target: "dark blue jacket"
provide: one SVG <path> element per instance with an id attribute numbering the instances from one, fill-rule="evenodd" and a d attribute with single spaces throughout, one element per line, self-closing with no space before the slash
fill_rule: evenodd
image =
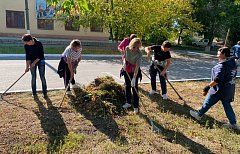
<path id="1" fill-rule="evenodd" d="M 231 102 L 234 100 L 235 88 L 235 80 L 237 73 L 237 66 L 234 58 L 231 58 L 223 62 L 219 62 L 217 65 L 212 68 L 211 80 L 217 82 L 218 84 L 210 89 L 210 92 L 216 92 L 221 93 L 222 99 L 227 100 Z"/>

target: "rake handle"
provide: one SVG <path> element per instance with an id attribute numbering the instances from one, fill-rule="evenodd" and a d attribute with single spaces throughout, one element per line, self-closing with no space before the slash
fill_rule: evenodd
<path id="1" fill-rule="evenodd" d="M 15 85 L 27 72 L 24 72 L 17 80 L 4 91 L 1 95 L 1 97 Z"/>

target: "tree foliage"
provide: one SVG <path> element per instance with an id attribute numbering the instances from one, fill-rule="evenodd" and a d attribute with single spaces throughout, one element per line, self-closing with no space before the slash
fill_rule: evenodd
<path id="1" fill-rule="evenodd" d="M 238 2 L 233 0 L 193 0 L 192 4 L 195 11 L 193 14 L 193 18 L 195 19 L 203 25 L 203 30 L 198 32 L 204 34 L 204 37 L 209 39 L 210 40 L 209 44 L 212 43 L 213 38 L 216 37 L 225 38 L 227 31 L 230 27 L 231 31 L 233 31 L 237 28 L 236 22 L 239 26 L 239 21 L 235 20 L 240 17 L 239 14 L 240 12 L 239 7 L 239 0 L 238 1 Z"/>
<path id="2" fill-rule="evenodd" d="M 198 30 L 201 30 L 201 24 L 193 20 L 191 15 L 194 12 L 191 4 L 189 0 L 48 0 L 48 2 L 54 4 L 57 9 L 56 17 L 62 20 L 75 19 L 81 25 L 87 27 L 92 23 L 102 26 L 106 29 L 109 29 L 110 34 L 110 38 L 114 40 L 118 40 L 132 33 L 136 33 L 140 37 L 142 37 L 145 41 L 150 42 L 160 42 L 165 39 L 169 39 L 170 37 L 175 36 L 181 35 L 180 31 L 183 32 L 183 30 L 188 33 Z"/>

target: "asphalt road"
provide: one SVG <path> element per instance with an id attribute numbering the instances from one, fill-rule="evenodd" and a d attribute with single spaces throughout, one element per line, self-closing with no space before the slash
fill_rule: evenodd
<path id="1" fill-rule="evenodd" d="M 178 80 L 195 79 L 210 78 L 211 68 L 217 63 L 217 59 L 213 56 L 192 53 L 190 52 L 175 52 L 171 54 L 173 58 L 171 66 L 168 72 L 168 76 L 170 80 Z M 90 57 L 86 58 L 80 62 L 75 79 L 77 83 L 86 85 L 93 81 L 97 77 L 104 76 L 108 75 L 113 77 L 116 81 L 123 84 L 124 82 L 123 78 L 119 79 L 119 72 L 121 68 L 121 61 L 118 56 L 94 57 Z M 0 60 L 0 93 L 4 92 L 6 89 L 24 73 L 25 65 L 25 60 Z M 46 60 L 46 77 L 48 89 L 60 89 L 64 88 L 63 79 L 59 77 L 56 71 L 58 64 L 59 60 Z M 30 82 L 31 78 L 30 71 L 10 89 L 9 92 L 18 91 L 30 91 L 31 89 Z M 148 66 L 149 64 L 145 61 L 143 61 L 142 69 L 148 74 Z M 37 89 L 41 89 L 41 82 L 38 74 L 37 81 Z M 143 82 L 149 82 L 149 79 L 143 75 Z"/>

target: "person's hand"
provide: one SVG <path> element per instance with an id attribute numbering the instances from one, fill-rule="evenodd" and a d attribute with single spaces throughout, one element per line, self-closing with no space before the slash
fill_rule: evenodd
<path id="1" fill-rule="evenodd" d="M 204 87 L 203 92 L 203 96 L 206 96 L 210 88 L 210 86 L 208 85 Z"/>
<path id="2" fill-rule="evenodd" d="M 25 70 L 25 73 L 29 71 L 29 70 L 28 66 Z"/>
<path id="3" fill-rule="evenodd" d="M 131 82 L 131 86 L 134 87 L 135 87 L 135 85 L 136 79 L 134 77 Z"/>
<path id="4" fill-rule="evenodd" d="M 160 62 L 158 60 L 154 60 L 154 64 L 156 65 L 160 65 Z"/>

